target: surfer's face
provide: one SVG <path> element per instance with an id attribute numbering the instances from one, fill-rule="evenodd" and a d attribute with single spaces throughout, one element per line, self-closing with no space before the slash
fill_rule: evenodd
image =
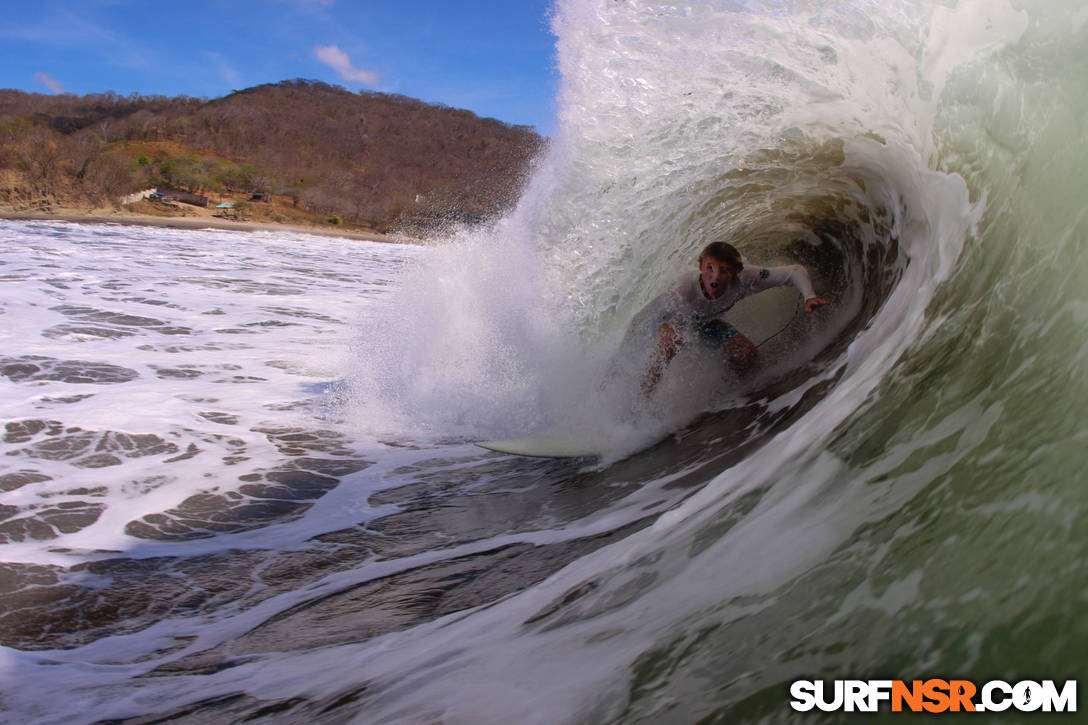
<path id="1" fill-rule="evenodd" d="M 724 293 L 727 285 L 732 281 L 735 276 L 733 269 L 726 263 L 711 257 L 704 257 L 700 262 L 700 281 L 703 292 L 709 299 L 716 299 Z"/>

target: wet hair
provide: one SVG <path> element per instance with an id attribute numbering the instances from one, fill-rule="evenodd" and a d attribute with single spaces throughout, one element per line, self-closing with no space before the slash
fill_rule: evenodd
<path id="1" fill-rule="evenodd" d="M 739 272 L 743 269 L 743 265 L 739 251 L 732 245 L 723 241 L 716 241 L 707 245 L 700 254 L 698 258 L 699 265 L 707 257 L 711 258 L 725 264 L 731 269 L 734 274 Z"/>

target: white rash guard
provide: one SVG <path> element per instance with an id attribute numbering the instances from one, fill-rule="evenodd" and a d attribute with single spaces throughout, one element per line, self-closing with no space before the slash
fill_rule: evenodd
<path id="1" fill-rule="evenodd" d="M 722 315 L 743 298 L 776 286 L 793 285 L 807 299 L 815 295 L 810 278 L 805 268 L 799 264 L 775 267 L 745 266 L 727 285 L 722 295 L 715 299 L 709 299 L 703 294 L 699 280 L 701 274 L 697 271 L 686 273 L 667 290 L 649 303 L 638 313 L 632 322 L 632 329 L 651 325 L 655 330 L 663 324 L 668 323 L 684 328 L 691 328 L 705 323 Z"/>

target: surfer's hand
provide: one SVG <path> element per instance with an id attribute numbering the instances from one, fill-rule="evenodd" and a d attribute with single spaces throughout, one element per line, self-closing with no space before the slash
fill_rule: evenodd
<path id="1" fill-rule="evenodd" d="M 806 313 L 811 313 L 815 308 L 820 306 L 829 305 L 829 303 L 827 299 L 816 297 L 810 297 L 805 300 L 805 307 Z"/>

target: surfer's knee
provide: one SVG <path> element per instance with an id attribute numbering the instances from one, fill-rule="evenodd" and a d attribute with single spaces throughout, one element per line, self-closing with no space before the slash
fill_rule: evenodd
<path id="1" fill-rule="evenodd" d="M 758 350 L 748 338 L 741 334 L 735 334 L 725 343 L 724 352 L 726 360 L 732 369 L 738 374 L 743 374 L 753 370 L 758 358 Z"/>

